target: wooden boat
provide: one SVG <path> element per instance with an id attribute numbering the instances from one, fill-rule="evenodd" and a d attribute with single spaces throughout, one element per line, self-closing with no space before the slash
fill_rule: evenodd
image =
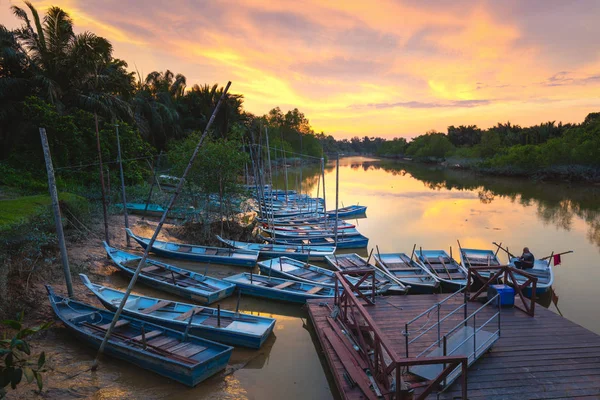
<path id="1" fill-rule="evenodd" d="M 270 258 L 284 256 L 295 259 L 305 261 L 312 259 L 322 259 L 327 255 L 331 255 L 335 252 L 336 248 L 335 246 L 315 246 L 293 245 L 272 244 L 240 242 L 222 238 L 217 235 L 217 238 L 226 245 L 238 249 L 242 249 L 258 251 L 260 257 L 265 257 Z"/>
<path id="2" fill-rule="evenodd" d="M 369 269 L 375 271 L 375 284 L 378 288 L 378 292 L 401 293 L 405 293 L 408 289 L 405 285 L 391 277 L 377 268 L 377 267 L 369 263 L 362 257 L 355 253 L 350 254 L 343 254 L 324 257 L 329 265 L 338 270 L 344 272 L 363 269 Z M 363 274 L 350 274 L 350 276 L 360 278 Z"/>
<path id="3" fill-rule="evenodd" d="M 128 299 L 123 310 L 123 314 L 183 332 L 187 331 L 191 335 L 230 345 L 247 347 L 256 349 L 260 348 L 272 331 L 275 324 L 275 319 L 234 312 L 189 304 L 131 294 Z M 123 298 L 124 292 L 92 283 L 85 274 L 80 274 L 81 279 L 86 287 L 95 294 L 107 309 L 115 311 Z"/>
<path id="4" fill-rule="evenodd" d="M 452 258 L 443 250 L 420 250 L 415 253 L 418 261 L 423 267 L 428 269 L 441 283 L 443 290 L 455 292 L 466 286 L 467 282 L 467 271 Z"/>
<path id="5" fill-rule="evenodd" d="M 288 223 L 279 225 L 274 223 L 262 223 L 261 228 L 265 232 L 278 234 L 280 231 L 293 232 L 320 231 L 331 231 L 335 229 L 335 222 L 331 222 L 327 224 L 322 223 L 317 223 L 309 224 L 305 223 L 299 224 L 293 224 Z M 351 229 L 355 229 L 357 225 L 348 223 L 342 220 L 340 220 L 337 225 L 338 231 L 348 230 Z"/>
<path id="6" fill-rule="evenodd" d="M 165 208 L 157 204 L 150 203 L 146 205 L 145 203 L 126 203 L 127 211 L 130 214 L 136 214 L 154 216 L 161 216 L 164 214 Z M 122 209 L 122 204 L 116 204 L 116 207 Z"/>
<path id="7" fill-rule="evenodd" d="M 470 249 L 462 248 L 460 252 L 461 260 L 461 264 L 463 268 L 467 269 L 472 266 L 474 267 L 489 266 L 497 266 L 501 265 L 501 264 L 497 256 L 497 253 L 492 250 L 478 249 Z"/>
<path id="8" fill-rule="evenodd" d="M 286 257 L 280 257 L 272 259 L 257 262 L 262 275 L 279 277 L 318 285 L 326 287 L 334 287 L 336 279 L 334 271 Z M 359 279 L 348 277 L 351 282 L 355 283 Z"/>
<path id="9" fill-rule="evenodd" d="M 121 315 L 104 349 L 105 353 L 189 386 L 194 386 L 225 368 L 230 358 L 233 348 L 219 343 L 169 329 L 125 315 Z M 54 313 L 73 334 L 80 340 L 98 349 L 114 316 L 113 312 L 96 308 L 86 304 L 56 295 L 50 286 L 46 286 Z"/>
<path id="10" fill-rule="evenodd" d="M 308 283 L 285 279 L 265 276 L 248 273 L 242 273 L 225 278 L 228 282 L 236 284 L 241 293 L 275 300 L 299 303 L 304 303 L 309 299 L 326 299 L 334 297 L 334 288 Z"/>
<path id="11" fill-rule="evenodd" d="M 545 260 L 535 259 L 533 268 L 523 270 L 524 272 L 537 277 L 538 279 L 536 287 L 536 295 L 540 295 L 549 291 L 554 281 L 554 274 L 550 259 Z M 525 283 L 526 279 L 517 274 L 514 274 L 518 284 Z M 527 296 L 531 296 L 532 291 L 529 287 L 524 290 L 524 294 Z M 518 257 L 512 257 L 510 260 L 510 265 L 514 267 L 515 266 L 514 262 L 518 260 Z"/>
<path id="12" fill-rule="evenodd" d="M 141 270 L 139 277 L 140 281 L 152 287 L 189 299 L 205 304 L 209 304 L 227 297 L 231 295 L 236 287 L 225 281 L 180 268 L 151 259 L 147 259 L 146 264 Z M 129 275 L 133 275 L 141 257 L 112 247 L 104 243 L 105 250 L 117 267 L 122 271 Z"/>
<path id="13" fill-rule="evenodd" d="M 440 284 L 436 277 L 427 269 L 424 268 L 418 263 L 413 260 L 404 253 L 386 253 L 382 254 L 378 254 L 374 257 L 383 271 L 393 276 L 398 280 L 405 285 L 410 286 L 410 293 L 433 293 L 438 291 Z"/>
<path id="14" fill-rule="evenodd" d="M 273 238 L 264 236 L 259 234 L 258 236 L 262 239 L 270 243 L 284 244 L 289 245 L 325 246 L 334 246 L 338 249 L 362 248 L 367 247 L 369 239 L 361 234 L 347 237 L 338 236 L 337 245 L 334 237 L 312 238 L 305 239 L 291 238 L 283 238 L 279 237 Z"/>
<path id="15" fill-rule="evenodd" d="M 352 205 L 337 209 L 338 218 L 347 218 L 351 217 L 362 216 L 366 214 L 366 206 Z M 330 216 L 335 217 L 336 213 L 336 210 L 331 210 L 326 212 Z"/>
<path id="16" fill-rule="evenodd" d="M 254 267 L 258 258 L 258 251 L 250 250 L 240 250 L 228 248 L 211 247 L 160 241 L 156 240 L 153 245 L 151 251 L 158 255 L 170 258 L 183 259 L 200 262 L 224 264 L 241 266 Z M 150 239 L 137 236 L 130 229 L 126 229 L 127 234 L 145 249 L 149 245 Z"/>
<path id="17" fill-rule="evenodd" d="M 335 233 L 333 229 L 328 229 L 308 231 L 278 231 L 274 233 L 271 229 L 261 228 L 262 231 L 268 233 L 272 236 L 280 237 L 286 239 L 301 239 L 335 237 Z M 352 229 L 338 230 L 338 239 L 347 237 L 360 235 L 360 232 L 355 228 L 350 228 Z"/>

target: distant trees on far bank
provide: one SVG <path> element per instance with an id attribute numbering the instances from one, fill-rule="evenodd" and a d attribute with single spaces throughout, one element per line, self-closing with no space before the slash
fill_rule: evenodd
<path id="1" fill-rule="evenodd" d="M 324 138 L 326 151 L 332 152 L 373 154 L 379 156 L 400 158 L 405 157 L 423 161 L 440 161 L 449 160 L 455 163 L 467 164 L 478 169 L 524 172 L 563 166 L 571 166 L 600 167 L 600 113 L 590 113 L 581 124 L 564 124 L 551 121 L 528 127 L 513 125 L 509 122 L 499 124 L 483 131 L 475 125 L 463 126 L 449 126 L 446 133 L 431 131 L 407 141 L 403 138 L 386 139 L 370 137 L 336 141 L 331 137 Z"/>

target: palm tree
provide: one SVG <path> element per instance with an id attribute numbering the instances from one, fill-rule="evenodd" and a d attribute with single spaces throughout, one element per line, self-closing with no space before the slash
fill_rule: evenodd
<path id="1" fill-rule="evenodd" d="M 223 92 L 224 88 L 219 88 L 218 83 L 211 86 L 206 84 L 201 86 L 195 84 L 185 95 L 182 100 L 183 114 L 188 116 L 183 123 L 184 129 L 189 130 L 203 130 L 207 123 L 212 112 Z M 243 117 L 242 107 L 243 103 L 243 95 L 232 94 L 228 94 L 224 103 L 223 103 L 214 123 L 215 129 L 215 135 L 224 138 L 226 137 L 230 126 L 234 123 L 242 121 Z"/>
<path id="2" fill-rule="evenodd" d="M 179 138 L 181 133 L 180 115 L 177 109 L 177 103 L 184 95 L 186 84 L 186 77 L 180 74 L 175 75 L 168 70 L 163 73 L 155 71 L 148 74 L 143 82 L 140 77 L 137 90 L 132 102 L 134 108 L 136 121 L 142 132 L 154 146 L 160 149 L 164 149 L 168 140 L 172 138 Z"/>
<path id="3" fill-rule="evenodd" d="M 42 98 L 52 104 L 60 111 L 76 106 L 105 116 L 124 115 L 132 114 L 128 106 L 121 98 L 124 93 L 131 93 L 133 86 L 133 76 L 125 70 L 127 65 L 124 61 L 112 59 L 112 46 L 109 41 L 90 32 L 86 32 L 76 35 L 73 30 L 73 22 L 68 13 L 58 7 L 50 7 L 42 20 L 36 9 L 29 1 L 24 1 L 33 18 L 33 24 L 25 10 L 16 6 L 12 6 L 13 14 L 23 22 L 22 26 L 14 31 L 14 35 L 23 48 L 31 73 L 32 84 Z"/>

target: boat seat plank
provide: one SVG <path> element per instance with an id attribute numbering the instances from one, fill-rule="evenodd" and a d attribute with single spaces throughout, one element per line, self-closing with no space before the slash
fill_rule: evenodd
<path id="1" fill-rule="evenodd" d="M 197 314 L 201 312 L 204 308 L 205 307 L 195 307 L 182 314 L 177 317 L 173 318 L 176 320 L 180 321 L 188 319 L 192 314 Z"/>
<path id="2" fill-rule="evenodd" d="M 147 343 L 155 347 L 161 347 L 162 345 L 167 344 L 173 341 L 178 341 L 175 338 L 167 336 L 159 336 L 147 342 Z"/>
<path id="3" fill-rule="evenodd" d="M 162 269 L 160 266 L 152 265 L 145 267 L 141 269 L 141 271 L 146 273 L 155 272 Z"/>
<path id="4" fill-rule="evenodd" d="M 190 344 L 190 345 L 175 352 L 173 353 L 181 357 L 188 358 L 192 357 L 197 354 L 206 350 L 208 348 L 206 347 L 194 344 Z"/>
<path id="5" fill-rule="evenodd" d="M 114 327 L 115 329 L 129 324 L 130 322 L 130 321 L 123 319 L 117 321 Z M 106 330 L 110 327 L 111 323 L 108 323 L 103 325 L 97 326 L 100 328 L 104 330 Z"/>
<path id="6" fill-rule="evenodd" d="M 145 336 L 145 340 L 147 341 L 152 339 L 163 334 L 164 332 L 160 330 L 155 330 L 144 334 L 146 335 Z M 139 341 L 143 340 L 143 336 L 145 335 L 139 335 L 137 336 L 132 338 L 133 341 Z"/>
<path id="7" fill-rule="evenodd" d="M 314 287 L 305 293 L 310 294 L 315 294 L 322 290 L 323 288 L 324 287 L 316 286 Z"/>
<path id="8" fill-rule="evenodd" d="M 171 302 L 173 301 L 161 300 L 153 305 L 144 309 L 140 310 L 139 312 L 143 314 L 149 314 L 157 310 L 165 307 L 173 303 Z"/>
<path id="9" fill-rule="evenodd" d="M 273 287 L 273 288 L 278 289 L 283 289 L 288 287 L 296 283 L 297 282 L 293 282 L 290 281 L 286 282 L 285 282 Z"/>

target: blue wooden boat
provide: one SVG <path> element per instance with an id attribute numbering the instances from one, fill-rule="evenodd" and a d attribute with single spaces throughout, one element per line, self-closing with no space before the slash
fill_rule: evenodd
<path id="1" fill-rule="evenodd" d="M 210 277 L 184 269 L 180 268 L 151 259 L 146 259 L 146 264 L 141 270 L 139 277 L 140 281 L 149 286 L 189 299 L 205 304 L 209 304 L 227 297 L 231 295 L 235 289 L 234 285 L 219 279 Z M 125 252 L 112 247 L 104 243 L 105 250 L 117 267 L 123 272 L 129 275 L 133 275 L 142 256 L 140 256 Z"/>
<path id="2" fill-rule="evenodd" d="M 418 263 L 413 260 L 404 253 L 385 253 L 383 254 L 377 254 L 375 258 L 381 269 L 385 272 L 394 277 L 405 285 L 410 286 L 410 293 L 423 293 L 430 294 L 438 291 L 440 284 L 436 277 L 428 270 L 424 268 Z"/>
<path id="3" fill-rule="evenodd" d="M 367 247 L 369 239 L 362 235 L 357 235 L 346 237 L 338 236 L 337 245 L 334 237 L 313 238 L 303 239 L 296 239 L 276 237 L 277 238 L 266 237 L 260 234 L 257 236 L 266 241 L 272 243 L 292 245 L 324 246 L 336 246 L 337 249 L 341 249 L 362 248 Z"/>
<path id="4" fill-rule="evenodd" d="M 275 319 L 234 312 L 206 307 L 143 296 L 130 294 L 123 310 L 124 314 L 172 329 L 184 332 L 187 330 L 188 334 L 230 345 L 259 349 L 273 330 L 275 323 Z M 80 274 L 81 279 L 86 287 L 95 294 L 107 309 L 115 311 L 118 307 L 125 293 L 108 287 L 91 283 L 86 275 Z"/>
<path id="5" fill-rule="evenodd" d="M 169 329 L 125 315 L 121 315 L 104 349 L 105 353 L 189 386 L 194 386 L 225 368 L 230 358 L 233 348 L 219 343 Z M 96 308 L 86 304 L 56 295 L 50 286 L 46 286 L 49 294 L 49 300 L 55 314 L 78 339 L 95 348 L 99 347 L 114 316 L 113 312 Z"/>
<path id="6" fill-rule="evenodd" d="M 268 233 L 272 236 L 279 238 L 288 239 L 300 239 L 323 238 L 328 238 L 326 237 L 335 238 L 335 233 L 333 229 L 328 229 L 309 231 L 276 231 L 274 235 L 272 229 L 261 228 L 262 231 Z M 355 227 L 350 229 L 338 230 L 338 239 L 343 238 L 360 235 L 360 233 Z"/>
<path id="7" fill-rule="evenodd" d="M 331 255 L 335 252 L 336 248 L 335 246 L 315 246 L 293 245 L 255 243 L 241 242 L 222 238 L 217 235 L 217 238 L 226 245 L 238 249 L 242 249 L 258 251 L 260 257 L 270 258 L 284 256 L 303 261 L 307 261 L 310 259 L 323 259 L 326 255 Z"/>
<path id="8" fill-rule="evenodd" d="M 408 289 L 405 285 L 398 281 L 392 276 L 390 276 L 378 269 L 375 265 L 368 263 L 366 259 L 355 253 L 350 254 L 344 254 L 329 256 L 325 258 L 328 264 L 339 271 L 346 272 L 357 270 L 369 269 L 375 271 L 375 284 L 377 287 L 379 292 L 402 293 L 406 293 Z M 349 274 L 349 276 L 360 278 L 364 274 Z"/>
<path id="9" fill-rule="evenodd" d="M 467 249 L 463 248 L 461 252 L 461 263 L 464 268 L 469 268 L 469 266 L 493 266 L 502 265 L 496 254 L 493 250 L 485 249 Z M 523 271 L 538 278 L 536 289 L 536 295 L 541 295 L 549 291 L 554 280 L 554 275 L 552 267 L 548 260 L 534 260 L 534 268 L 523 270 Z M 516 283 L 523 284 L 527 279 L 515 273 Z M 479 274 L 484 277 L 489 277 L 491 272 L 485 271 L 479 271 Z M 531 288 L 527 288 L 523 291 L 526 296 L 531 296 L 532 291 Z M 514 267 L 514 262 L 518 260 L 517 256 L 509 259 L 509 264 Z"/>
<path id="10" fill-rule="evenodd" d="M 443 290 L 454 292 L 466 286 L 467 282 L 468 274 L 465 268 L 460 265 L 443 250 L 423 250 L 421 249 L 415 253 L 417 257 L 417 260 L 423 267 L 428 269 L 441 283 Z"/>
<path id="11" fill-rule="evenodd" d="M 366 213 L 367 206 L 352 205 L 340 208 L 337 211 L 338 218 L 347 218 L 359 216 L 364 216 Z M 330 216 L 335 217 L 336 213 L 336 210 L 331 210 L 326 212 Z"/>
<path id="12" fill-rule="evenodd" d="M 266 232 L 272 234 L 277 234 L 281 231 L 290 232 L 299 232 L 322 231 L 333 231 L 335 228 L 335 222 L 330 222 L 326 224 L 322 222 L 309 224 L 308 223 L 294 224 L 295 223 L 277 224 L 273 222 L 271 223 L 262 223 L 261 228 Z M 356 225 L 339 219 L 337 226 L 339 232 L 351 229 L 355 229 Z"/>
<path id="13" fill-rule="evenodd" d="M 554 274 L 551 263 L 552 259 L 543 260 L 539 259 L 535 259 L 533 268 L 523 270 L 524 272 L 537 277 L 538 279 L 536 286 L 536 295 L 540 295 L 549 291 L 554 281 Z M 515 276 L 517 283 L 522 284 L 527 280 L 516 273 Z M 531 288 L 529 287 L 523 291 L 526 296 L 531 296 L 532 292 Z M 514 262 L 520 258 L 514 257 L 510 259 L 510 265 L 515 267 Z"/>
<path id="14" fill-rule="evenodd" d="M 326 299 L 334 297 L 334 289 L 330 287 L 280 278 L 257 275 L 249 273 L 243 273 L 225 278 L 230 283 L 236 284 L 241 293 L 253 296 L 288 302 L 300 303 L 304 304 L 309 299 Z"/>
<path id="15" fill-rule="evenodd" d="M 126 203 L 127 211 L 130 214 L 138 214 L 143 215 L 143 214 L 151 216 L 161 216 L 164 214 L 165 208 L 157 204 L 150 203 L 146 205 L 145 203 L 131 203 Z M 115 206 L 120 209 L 123 209 L 122 204 L 116 204 Z"/>
<path id="16" fill-rule="evenodd" d="M 239 266 L 254 267 L 257 261 L 259 253 L 253 250 L 240 250 L 228 248 L 213 247 L 167 242 L 156 240 L 153 245 L 151 251 L 156 254 L 169 258 L 182 259 L 200 262 L 233 265 Z M 145 249 L 149 245 L 150 239 L 137 236 L 130 229 L 126 229 L 127 234 L 131 237 L 141 246 Z"/>
<path id="17" fill-rule="evenodd" d="M 497 256 L 497 253 L 492 250 L 480 249 L 472 249 L 462 248 L 460 252 L 461 260 L 461 264 L 463 268 L 467 269 L 472 266 L 474 267 L 491 266 L 497 266 L 501 265 L 501 264 Z"/>
<path id="18" fill-rule="evenodd" d="M 323 268 L 287 257 L 280 257 L 272 259 L 257 262 L 262 275 L 273 276 L 329 287 L 334 287 L 336 279 L 334 271 Z M 359 279 L 349 277 L 349 279 L 353 284 Z"/>

